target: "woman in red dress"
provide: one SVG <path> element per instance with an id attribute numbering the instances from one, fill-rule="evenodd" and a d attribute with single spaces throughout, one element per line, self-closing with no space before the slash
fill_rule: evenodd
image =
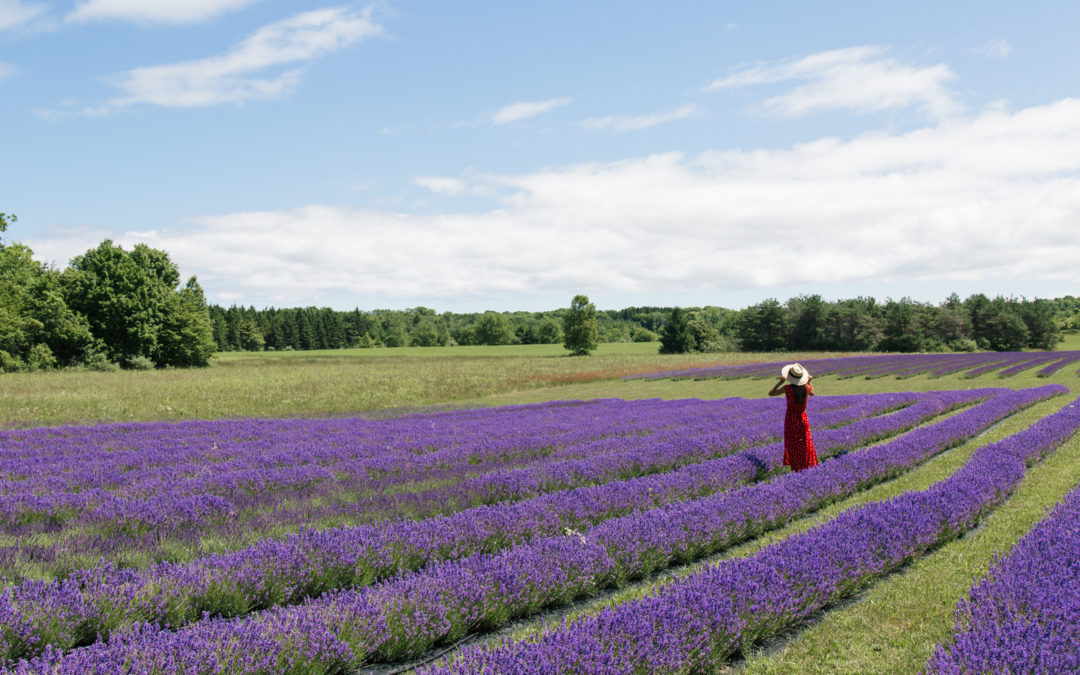
<path id="1" fill-rule="evenodd" d="M 769 396 L 785 395 L 787 405 L 784 429 L 784 457 L 783 464 L 790 467 L 797 472 L 818 464 L 806 410 L 807 397 L 816 393 L 809 381 L 813 378 L 802 365 L 796 363 L 782 367 L 781 377 L 768 393 Z"/>

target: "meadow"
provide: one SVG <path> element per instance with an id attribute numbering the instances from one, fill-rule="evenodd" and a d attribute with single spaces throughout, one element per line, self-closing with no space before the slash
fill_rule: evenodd
<path id="1" fill-rule="evenodd" d="M 0 380 L 2 466 L 0 564 L 7 591 L 0 601 L 0 634 L 9 672 L 109 672 L 137 662 L 149 672 L 634 672 L 921 672 L 955 672 L 943 649 L 957 635 L 956 610 L 980 578 L 1080 482 L 1080 378 L 1075 364 L 1041 377 L 1034 367 L 1002 377 L 999 372 L 818 377 L 811 413 L 823 466 L 797 475 L 779 466 L 778 434 L 783 402 L 763 397 L 772 382 L 762 377 L 641 380 L 642 373 L 777 361 L 777 354 L 658 355 L 647 345 L 606 345 L 594 356 L 571 358 L 553 346 L 221 354 L 209 369 L 195 371 L 19 373 Z M 731 587 L 764 589 L 761 596 L 730 596 Z M 978 642 L 966 636 L 967 659 L 980 659 Z M 839 354 L 796 354 L 792 360 L 841 358 Z M 969 616 L 997 616 L 977 607 Z"/>

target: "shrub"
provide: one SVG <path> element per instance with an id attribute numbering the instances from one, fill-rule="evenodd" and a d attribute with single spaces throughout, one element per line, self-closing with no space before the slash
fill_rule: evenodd
<path id="1" fill-rule="evenodd" d="M 10 354 L 6 351 L 0 349 L 0 372 L 16 372 L 24 369 L 25 365 L 23 361 L 17 357 Z"/>
<path id="2" fill-rule="evenodd" d="M 963 338 L 959 338 L 949 342 L 947 345 L 948 349 L 953 352 L 973 352 L 978 349 L 978 345 L 974 340 Z"/>
<path id="3" fill-rule="evenodd" d="M 133 370 L 153 370 L 156 366 L 155 362 L 146 356 L 138 355 L 127 360 L 127 368 Z"/>
<path id="4" fill-rule="evenodd" d="M 57 360 L 52 351 L 46 344 L 38 343 L 31 348 L 27 357 L 27 365 L 30 370 L 53 369 L 57 364 Z"/>
<path id="5" fill-rule="evenodd" d="M 110 372 L 119 370 L 119 366 L 108 359 L 104 353 L 95 351 L 88 354 L 77 367 L 92 371 L 105 372 Z"/>
<path id="6" fill-rule="evenodd" d="M 631 338 L 633 342 L 640 343 L 656 342 L 658 339 L 658 334 L 642 327 L 636 327 L 633 331 Z"/>

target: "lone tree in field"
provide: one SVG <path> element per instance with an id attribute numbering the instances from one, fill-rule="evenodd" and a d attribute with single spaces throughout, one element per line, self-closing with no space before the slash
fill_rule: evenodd
<path id="1" fill-rule="evenodd" d="M 563 317 L 564 347 L 574 355 L 585 355 L 598 347 L 598 326 L 595 307 L 585 295 L 576 295 L 573 299 L 569 310 Z"/>
<path id="2" fill-rule="evenodd" d="M 674 307 L 668 321 L 662 329 L 660 339 L 661 345 L 659 351 L 663 354 L 671 354 L 686 353 L 695 349 L 696 343 L 694 335 L 690 329 L 689 321 L 680 308 Z"/>

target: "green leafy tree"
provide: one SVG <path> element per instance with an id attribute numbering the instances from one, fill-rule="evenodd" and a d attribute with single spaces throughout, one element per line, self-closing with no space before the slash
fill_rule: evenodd
<path id="1" fill-rule="evenodd" d="M 70 365 L 84 360 L 94 349 L 96 343 L 84 318 L 71 310 L 64 300 L 60 284 L 60 273 L 32 259 L 32 251 L 27 247 L 17 243 L 8 245 L 0 244 L 0 350 L 6 354 L 4 369 L 39 368 Z"/>
<path id="2" fill-rule="evenodd" d="M 766 352 L 783 350 L 787 342 L 788 324 L 784 307 L 775 299 L 768 299 L 760 303 L 748 307 L 741 312 L 736 326 L 736 337 L 742 350 Z"/>
<path id="3" fill-rule="evenodd" d="M 865 351 L 875 349 L 882 337 L 880 310 L 874 298 L 858 298 L 842 300 L 828 306 L 825 313 L 823 343 L 825 349 L 841 351 Z"/>
<path id="4" fill-rule="evenodd" d="M 564 347 L 574 355 L 586 355 L 598 347 L 598 328 L 596 308 L 585 295 L 576 295 L 573 299 L 570 307 L 563 317 Z"/>
<path id="5" fill-rule="evenodd" d="M 425 347 L 440 346 L 446 343 L 444 337 L 440 332 L 434 320 L 430 318 L 423 318 L 414 324 L 410 333 L 410 340 L 412 345 L 416 346 Z"/>
<path id="6" fill-rule="evenodd" d="M 999 296 L 990 301 L 982 313 L 982 325 L 986 342 L 990 349 L 997 351 L 1020 351 L 1029 344 L 1030 332 L 1015 304 Z"/>
<path id="7" fill-rule="evenodd" d="M 826 304 L 819 295 L 802 295 L 788 300 L 786 307 L 791 329 L 788 347 L 793 350 L 823 350 L 825 341 L 825 328 Z"/>
<path id="8" fill-rule="evenodd" d="M 671 354 L 686 353 L 692 351 L 696 345 L 694 336 L 690 328 L 689 321 L 685 313 L 680 308 L 674 307 L 660 334 L 660 345 L 659 352 L 663 354 Z"/>
<path id="9" fill-rule="evenodd" d="M 1055 313 L 1053 303 L 1044 299 L 1037 299 L 1032 301 L 1019 303 L 1019 313 L 1028 331 L 1028 346 L 1033 348 L 1047 350 L 1052 349 L 1061 338 L 1054 320 Z"/>
<path id="10" fill-rule="evenodd" d="M 151 356 L 155 363 L 179 367 L 200 367 L 208 365 L 216 346 L 213 339 L 213 331 L 203 291 L 193 275 L 182 288 L 169 296 L 159 331 L 158 351 Z M 262 348 L 263 338 L 256 324 L 249 322 L 242 325 L 252 328 L 250 340 L 256 341 L 258 350 Z M 257 346 L 249 343 L 244 349 Z"/>
<path id="11" fill-rule="evenodd" d="M 17 222 L 18 218 L 15 214 L 7 214 L 0 211 L 0 232 L 5 232 L 10 222 Z"/>
<path id="12" fill-rule="evenodd" d="M 95 338 L 99 340 L 109 359 L 131 368 L 151 358 L 158 366 L 204 364 L 197 355 L 204 353 L 213 336 L 209 315 L 201 291 L 196 284 L 178 292 L 179 272 L 165 252 L 139 243 L 129 252 L 105 239 L 99 246 L 73 258 L 63 274 L 64 299 L 71 308 L 85 317 Z M 193 320 L 197 325 L 185 328 L 182 323 Z M 185 344 L 168 344 L 176 340 L 193 341 Z"/>
<path id="13" fill-rule="evenodd" d="M 897 302 L 889 302 L 885 308 L 885 320 L 883 332 L 884 337 L 880 344 L 881 349 L 888 351 L 907 352 L 916 352 L 924 350 L 924 335 L 919 322 L 918 308 L 915 302 L 906 297 Z"/>
<path id="14" fill-rule="evenodd" d="M 513 335 L 507 318 L 498 312 L 487 311 L 480 317 L 475 326 L 473 332 L 475 344 L 492 345 L 501 345 L 510 344 L 513 340 Z"/>
<path id="15" fill-rule="evenodd" d="M 559 322 L 552 318 L 546 318 L 540 321 L 537 331 L 539 342 L 543 344 L 559 344 L 563 339 L 563 332 Z"/>

